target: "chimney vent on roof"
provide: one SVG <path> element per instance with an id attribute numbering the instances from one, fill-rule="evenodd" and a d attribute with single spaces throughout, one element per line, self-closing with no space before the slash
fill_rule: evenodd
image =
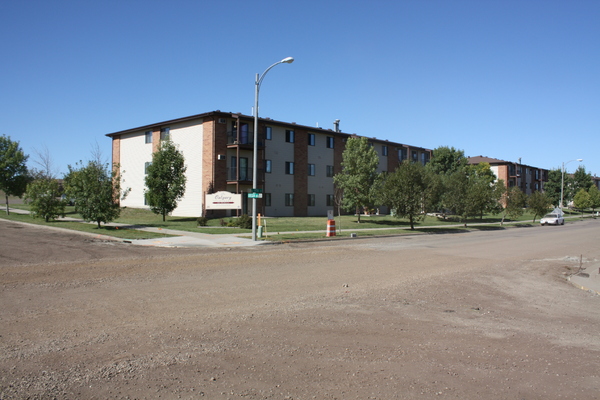
<path id="1" fill-rule="evenodd" d="M 337 118 L 334 122 L 334 131 L 336 132 L 340 132 L 339 126 L 340 120 L 338 119 Z"/>

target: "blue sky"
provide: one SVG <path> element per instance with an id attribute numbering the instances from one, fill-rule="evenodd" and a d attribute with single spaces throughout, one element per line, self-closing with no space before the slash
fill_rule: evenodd
<path id="1" fill-rule="evenodd" d="M 469 156 L 482 155 L 550 169 L 580 157 L 587 171 L 600 176 L 600 23 L 600 1 L 507 0 L 315 1 L 155 1 L 151 0 L 59 1 L 3 1 L 0 7 L 0 48 L 3 60 L 0 64 L 0 133 L 19 141 L 33 162 L 35 150 L 48 149 L 58 173 L 67 172 L 67 165 L 91 158 L 92 149 L 98 144 L 108 162 L 111 150 L 110 141 L 104 134 L 171 119 L 216 110 L 252 114 L 255 75 L 286 56 L 294 56 L 295 63 L 276 66 L 266 77 L 261 87 L 260 116 L 330 129 L 338 118 L 342 131 L 424 147 L 455 146 Z M 579 163 L 571 162 L 566 169 L 573 171 Z"/>

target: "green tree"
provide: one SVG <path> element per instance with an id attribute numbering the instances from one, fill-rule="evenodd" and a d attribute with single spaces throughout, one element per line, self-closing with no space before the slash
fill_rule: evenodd
<path id="1" fill-rule="evenodd" d="M 445 208 L 449 210 L 460 218 L 464 224 L 464 226 L 467 226 L 467 220 L 469 215 L 475 215 L 476 211 L 475 205 L 470 198 L 470 182 L 468 174 L 463 170 L 458 170 L 448 176 L 445 180 L 445 190 L 442 200 Z"/>
<path id="2" fill-rule="evenodd" d="M 394 212 L 396 217 L 403 218 L 408 218 L 412 230 L 414 230 L 414 222 L 422 220 L 425 216 L 425 211 L 428 200 L 429 189 L 428 175 L 423 166 L 419 163 L 412 163 L 406 160 L 397 169 L 394 173 L 388 175 L 383 185 L 383 191 L 382 189 L 384 203 Z"/>
<path id="3" fill-rule="evenodd" d="M 560 203 L 561 190 L 562 176 L 562 172 L 560 168 L 548 170 L 548 181 L 544 183 L 544 191 L 548 197 L 551 201 L 553 205 L 558 206 Z"/>
<path id="4" fill-rule="evenodd" d="M 505 189 L 504 181 L 500 180 L 496 181 L 496 177 L 491 168 L 490 164 L 485 162 L 475 165 L 469 165 L 464 168 L 469 177 L 470 183 L 468 194 L 469 200 L 473 203 L 472 208 L 476 210 L 482 221 L 484 213 L 498 213 L 501 211 L 500 200 Z"/>
<path id="5" fill-rule="evenodd" d="M 111 222 L 119 217 L 121 210 L 119 202 L 119 197 L 124 198 L 128 191 L 121 192 L 121 177 L 117 174 L 118 168 L 109 171 L 108 164 L 101 164 L 98 160 L 89 162 L 85 167 L 79 162 L 74 169 L 69 165 L 69 171 L 64 180 L 67 197 L 75 202 L 75 211 L 79 213 L 86 222 L 95 221 L 100 229 L 102 223 Z"/>
<path id="6" fill-rule="evenodd" d="M 60 198 L 61 194 L 59 184 L 56 179 L 43 178 L 39 178 L 28 184 L 25 194 L 25 199 L 26 203 L 30 204 L 32 217 L 36 218 L 39 217 L 44 219 L 47 222 L 60 216 L 65 217 L 65 211 L 66 201 Z"/>
<path id="7" fill-rule="evenodd" d="M 369 144 L 365 137 L 352 137 L 347 140 L 345 149 L 342 156 L 342 172 L 334 175 L 334 184 L 343 190 L 343 208 L 348 211 L 356 210 L 358 217 L 358 222 L 360 222 L 360 207 L 370 207 L 374 201 L 375 195 L 373 188 L 381 177 L 377 172 L 377 168 L 379 164 L 379 158 L 375 150 Z"/>
<path id="8" fill-rule="evenodd" d="M 579 193 L 580 189 L 584 189 L 586 192 L 593 184 L 592 174 L 588 173 L 583 165 L 579 165 L 577 169 L 573 175 L 573 193 Z"/>
<path id="9" fill-rule="evenodd" d="M 527 202 L 530 209 L 534 213 L 533 221 L 534 223 L 537 216 L 541 217 L 547 213 L 552 204 L 551 200 L 546 195 L 545 193 L 538 191 L 534 191 L 529 197 Z"/>
<path id="10" fill-rule="evenodd" d="M 574 197 L 574 207 L 575 207 L 581 210 L 582 215 L 583 217 L 584 210 L 591 207 L 592 202 L 591 199 L 590 194 L 584 188 L 580 188 L 579 190 Z"/>
<path id="11" fill-rule="evenodd" d="M 147 189 L 145 193 L 148 203 L 152 212 L 163 216 L 163 221 L 167 220 L 165 216 L 173 211 L 185 193 L 186 179 L 186 168 L 183 155 L 169 138 L 161 142 L 159 150 L 152 155 L 152 163 L 148 166 L 145 180 L 145 184 Z"/>
<path id="12" fill-rule="evenodd" d="M 596 185 L 592 185 L 589 189 L 588 191 L 590 198 L 590 206 L 588 207 L 592 208 L 592 212 L 595 213 L 595 209 L 600 207 L 600 191 Z"/>
<path id="13" fill-rule="evenodd" d="M 506 188 L 501 200 L 504 205 L 504 212 L 502 217 L 501 224 L 502 226 L 506 217 L 512 220 L 518 219 L 524 213 L 524 209 L 526 206 L 527 198 L 524 192 L 518 187 L 514 186 L 510 188 Z"/>
<path id="14" fill-rule="evenodd" d="M 25 192 L 28 181 L 28 172 L 26 164 L 28 157 L 20 147 L 19 142 L 12 141 L 9 136 L 2 135 L 0 138 L 0 189 L 4 192 L 6 199 L 6 213 L 9 214 L 9 196 L 22 197 Z"/>
<path id="15" fill-rule="evenodd" d="M 468 161 L 464 154 L 464 150 L 458 150 L 453 147 L 441 146 L 433 150 L 431 161 L 426 166 L 427 169 L 437 174 L 451 175 L 453 173 L 463 168 L 467 165 Z"/>

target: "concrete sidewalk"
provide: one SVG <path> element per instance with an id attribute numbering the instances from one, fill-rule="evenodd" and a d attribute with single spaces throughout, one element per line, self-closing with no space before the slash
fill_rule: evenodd
<path id="1" fill-rule="evenodd" d="M 600 295 L 600 263 L 593 263 L 588 266 L 580 271 L 576 274 L 569 277 L 569 281 L 574 285 L 584 290 L 595 293 Z"/>
<path id="2" fill-rule="evenodd" d="M 174 236 L 160 238 L 131 240 L 102 235 L 115 240 L 142 246 L 177 247 L 244 247 L 260 245 L 269 242 L 259 241 L 254 241 L 250 238 L 241 238 L 234 234 L 210 234 L 142 226 L 118 223 L 107 223 L 106 226 L 120 227 Z M 17 214 L 29 214 L 30 211 L 13 208 L 9 208 L 9 212 Z M 86 223 L 81 219 L 68 217 L 58 219 L 60 220 Z"/>

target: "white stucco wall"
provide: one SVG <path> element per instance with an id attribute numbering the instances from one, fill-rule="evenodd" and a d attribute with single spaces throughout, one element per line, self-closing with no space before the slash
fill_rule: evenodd
<path id="1" fill-rule="evenodd" d="M 203 198 L 202 187 L 202 174 L 203 136 L 203 128 L 202 121 L 194 121 L 186 123 L 170 126 L 170 130 L 171 140 L 176 144 L 183 155 L 187 169 L 186 174 L 187 178 L 186 185 L 186 190 L 184 196 L 172 214 L 174 216 L 198 217 L 202 215 Z"/>
<path id="2" fill-rule="evenodd" d="M 172 214 L 174 216 L 186 216 L 193 217 L 201 215 L 203 202 L 202 189 L 202 172 L 203 130 L 202 121 L 193 121 L 169 126 L 171 139 L 182 153 L 187 167 L 186 177 L 187 175 L 186 190 L 184 196 Z M 124 188 L 132 189 L 126 198 L 120 202 L 122 206 L 136 208 L 148 208 L 144 203 L 145 179 L 145 164 L 152 161 L 152 143 L 145 143 L 145 131 L 136 132 L 122 135 L 120 142 L 120 162 Z"/>
<path id="3" fill-rule="evenodd" d="M 123 188 L 130 188 L 130 192 L 125 199 L 121 201 L 121 206 L 125 207 L 142 208 L 149 208 L 144 205 L 145 175 L 145 163 L 151 161 L 152 157 L 152 143 L 146 144 L 144 130 L 136 133 L 122 135 L 120 141 L 120 166 Z"/>

